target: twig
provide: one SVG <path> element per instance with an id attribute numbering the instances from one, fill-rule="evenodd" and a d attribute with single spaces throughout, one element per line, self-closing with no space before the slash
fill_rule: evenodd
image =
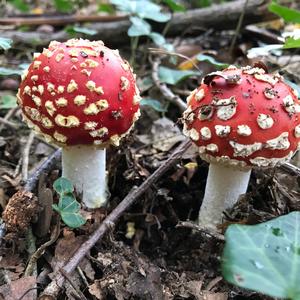
<path id="1" fill-rule="evenodd" d="M 46 172 L 51 169 L 60 158 L 61 156 L 61 151 L 62 150 L 58 149 L 49 157 L 36 169 L 32 175 L 27 181 L 24 187 L 25 190 L 29 191 L 33 191 L 36 186 L 38 181 L 41 174 L 41 173 Z"/>
<path id="2" fill-rule="evenodd" d="M 245 2 L 242 11 L 238 20 L 238 21 L 232 41 L 230 45 L 229 52 L 231 56 L 233 54 L 233 50 L 236 43 L 237 38 L 240 32 L 241 28 L 244 18 L 246 10 L 248 4 L 248 0 L 245 0 Z"/>
<path id="3" fill-rule="evenodd" d="M 187 221 L 180 221 L 176 226 L 176 228 L 180 228 L 181 227 L 185 228 L 189 228 L 213 237 L 221 241 L 223 241 L 225 240 L 224 235 L 214 230 L 200 226 L 194 223 Z"/>
<path id="4" fill-rule="evenodd" d="M 22 177 L 23 181 L 27 181 L 28 177 L 28 169 L 29 159 L 30 149 L 32 145 L 34 138 L 35 134 L 34 131 L 31 131 L 29 135 L 25 146 L 23 151 L 22 164 Z"/>
<path id="5" fill-rule="evenodd" d="M 164 97 L 170 101 L 172 103 L 179 107 L 180 110 L 183 111 L 186 109 L 186 104 L 180 97 L 176 95 L 168 88 L 166 84 L 160 82 L 158 74 L 158 69 L 160 64 L 160 60 L 157 58 L 153 61 L 152 70 L 152 78 L 155 84 L 160 90 Z"/>
<path id="6" fill-rule="evenodd" d="M 41 245 L 32 255 L 30 258 L 30 259 L 25 270 L 24 276 L 31 276 L 34 270 L 34 266 L 36 266 L 37 262 L 37 261 L 43 254 L 47 247 L 53 244 L 57 239 L 60 233 L 60 220 L 57 220 L 57 223 L 51 235 L 51 236 L 50 240 Z"/>
<path id="7" fill-rule="evenodd" d="M 10 119 L 10 118 L 14 116 L 19 109 L 19 107 L 15 107 L 11 109 L 6 113 L 6 114 L 3 119 L 3 120 L 7 120 L 6 121 Z M 4 123 L 3 122 L 0 126 L 0 132 L 2 131 L 4 127 Z"/>
<path id="8" fill-rule="evenodd" d="M 20 126 L 12 122 L 7 120 L 4 118 L 0 117 L 0 123 L 8 127 L 13 130 L 17 130 L 19 127 Z"/>
<path id="9" fill-rule="evenodd" d="M 87 300 L 87 299 L 84 295 L 73 282 L 69 275 L 65 270 L 61 269 L 60 270 L 60 271 L 64 276 L 67 281 L 68 281 L 70 285 L 76 293 L 77 300 L 78 299 L 83 300 Z"/>
<path id="10" fill-rule="evenodd" d="M 69 261 L 62 269 L 66 274 L 71 274 L 83 258 L 89 251 L 103 236 L 107 231 L 110 228 L 114 225 L 122 214 L 143 194 L 147 191 L 150 186 L 154 183 L 167 171 L 173 166 L 186 150 L 190 147 L 191 143 L 190 141 L 183 141 L 180 145 L 170 156 L 164 164 L 163 164 L 149 177 L 137 188 L 133 188 L 125 198 L 119 204 L 106 218 L 89 238 L 87 241 L 85 241 Z M 41 300 L 52 299 L 56 299 L 59 292 L 62 287 L 65 280 L 64 276 L 60 273 L 57 274 L 52 281 L 46 288 L 42 294 L 39 299 Z"/>
<path id="11" fill-rule="evenodd" d="M 277 167 L 282 170 L 286 172 L 291 175 L 293 175 L 300 176 L 300 168 L 290 163 L 287 162 L 278 166 Z"/>
<path id="12" fill-rule="evenodd" d="M 36 239 L 34 235 L 33 236 L 32 228 L 30 225 L 26 234 L 26 240 L 28 256 L 30 257 L 36 250 Z M 37 275 L 37 264 L 35 260 L 30 266 L 30 275 L 36 277 Z M 32 296 L 34 300 L 35 299 L 37 298 L 37 292 L 35 289 Z M 34 288 L 36 288 L 36 282 L 34 285 Z M 25 277 L 26 275 L 26 271 L 24 275 Z"/>

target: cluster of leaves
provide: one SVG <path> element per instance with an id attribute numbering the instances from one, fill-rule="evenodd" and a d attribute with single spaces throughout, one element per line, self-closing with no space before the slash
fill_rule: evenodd
<path id="1" fill-rule="evenodd" d="M 236 224 L 230 225 L 225 235 L 226 241 L 223 256 L 222 272 L 225 279 L 235 285 L 260 292 L 273 297 L 300 300 L 300 212 L 292 212 L 290 214 L 276 218 L 270 221 L 253 226 Z"/>
<path id="2" fill-rule="evenodd" d="M 132 0 L 111 0 L 111 3 L 115 5 L 119 10 L 128 13 L 130 16 L 131 25 L 128 31 L 128 36 L 135 38 L 142 36 L 148 36 L 157 46 L 162 47 L 169 51 L 173 51 L 173 46 L 165 41 L 164 36 L 157 32 L 153 32 L 150 23 L 145 20 L 146 19 L 154 21 L 163 23 L 169 21 L 171 18 L 171 14 L 162 12 L 160 6 L 148 0 L 138 0 L 140 1 Z M 170 2 L 174 3 L 174 1 L 168 1 Z"/>
<path id="3" fill-rule="evenodd" d="M 74 9 L 75 4 L 79 6 L 80 6 L 82 1 L 76 0 L 78 1 L 60 0 L 54 0 L 53 3 L 53 4 L 55 8 L 58 12 L 67 13 L 73 11 Z M 25 1 L 21 0 L 6 0 L 17 9 L 20 11 L 25 13 L 30 11 L 30 7 Z"/>
<path id="4" fill-rule="evenodd" d="M 83 225 L 86 221 L 80 213 L 80 205 L 74 196 L 74 188 L 71 182 L 67 178 L 61 177 L 54 182 L 53 187 L 59 196 L 59 200 L 58 204 L 52 204 L 53 209 L 59 213 L 64 223 L 68 226 L 72 228 L 77 228 Z"/>
<path id="5" fill-rule="evenodd" d="M 248 57 L 251 58 L 262 55 L 267 55 L 271 52 L 287 49 L 300 48 L 300 30 L 296 30 L 292 33 L 284 33 L 283 36 L 285 40 L 284 44 L 279 44 L 265 45 L 267 46 L 253 48 L 248 51 Z M 273 1 L 268 6 L 269 11 L 276 14 L 280 17 L 286 22 L 293 23 L 297 24 L 300 23 L 300 11 L 280 5 Z"/>

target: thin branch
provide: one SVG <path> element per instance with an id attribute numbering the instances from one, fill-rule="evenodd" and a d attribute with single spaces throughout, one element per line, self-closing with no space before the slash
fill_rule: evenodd
<path id="1" fill-rule="evenodd" d="M 106 218 L 89 238 L 87 241 L 85 241 L 69 261 L 62 269 L 65 274 L 57 273 L 50 284 L 46 288 L 39 299 L 42 300 L 57 299 L 57 296 L 64 283 L 65 279 L 64 275 L 72 273 L 80 262 L 87 254 L 92 247 L 101 239 L 108 229 L 115 225 L 115 224 L 122 214 L 142 195 L 159 179 L 180 159 L 182 155 L 191 145 L 191 141 L 188 140 L 181 143 L 180 145 L 160 167 L 137 188 L 133 188 L 123 200 Z"/>
<path id="2" fill-rule="evenodd" d="M 246 0 L 243 7 L 242 11 L 238 20 L 237 27 L 236 25 L 235 33 L 230 46 L 229 51 L 230 55 L 234 54 L 233 53 L 233 50 L 236 43 L 237 38 L 240 32 L 243 22 L 246 10 L 248 4 L 248 0 Z"/>
<path id="3" fill-rule="evenodd" d="M 0 117 L 0 122 L 1 124 L 6 126 L 13 130 L 17 130 L 19 127 L 19 125 L 4 118 Z"/>
<path id="4" fill-rule="evenodd" d="M 10 118 L 14 116 L 19 109 L 19 107 L 15 107 L 11 109 L 6 113 L 6 115 L 1 119 L 5 121 L 4 122 L 9 120 Z M 5 125 L 3 122 L 0 126 L 0 132 L 2 131 Z M 15 126 L 15 123 L 13 123 L 13 126 Z"/>
<path id="5" fill-rule="evenodd" d="M 158 74 L 158 69 L 160 64 L 160 60 L 157 58 L 153 61 L 152 70 L 152 78 L 155 84 L 159 89 L 165 98 L 169 100 L 172 103 L 179 107 L 180 110 L 183 111 L 186 109 L 186 104 L 180 97 L 176 95 L 169 89 L 165 83 L 161 83 Z"/>
<path id="6" fill-rule="evenodd" d="M 45 252 L 46 248 L 53 244 L 57 239 L 60 233 L 60 220 L 57 220 L 57 223 L 51 235 L 50 240 L 49 240 L 40 246 L 31 256 L 24 273 L 24 276 L 30 276 L 32 275 L 34 270 L 36 267 L 37 261 L 41 256 Z"/>
<path id="7" fill-rule="evenodd" d="M 60 158 L 61 156 L 61 151 L 62 150 L 58 149 L 50 156 L 36 169 L 32 175 L 27 181 L 24 187 L 25 190 L 29 191 L 33 191 L 36 186 L 40 176 L 43 172 L 46 172 L 50 170 Z"/>
<path id="8" fill-rule="evenodd" d="M 214 237 L 219 240 L 222 241 L 226 240 L 225 239 L 223 234 L 221 234 L 214 230 L 212 230 L 209 228 L 202 227 L 194 223 L 187 221 L 180 221 L 176 226 L 176 228 L 187 228 L 198 231 L 199 232 L 202 234 L 208 235 Z"/>

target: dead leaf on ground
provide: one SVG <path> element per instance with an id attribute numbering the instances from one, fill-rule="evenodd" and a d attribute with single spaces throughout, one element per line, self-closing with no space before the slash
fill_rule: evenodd
<path id="1" fill-rule="evenodd" d="M 17 280 L 13 281 L 9 284 L 2 285 L 0 288 L 0 300 L 13 300 L 20 299 L 22 296 L 22 300 L 31 300 L 35 298 L 36 292 L 34 289 L 30 291 L 29 290 L 35 287 L 36 282 L 36 278 L 33 276 L 29 276 L 27 277 L 23 277 Z"/>

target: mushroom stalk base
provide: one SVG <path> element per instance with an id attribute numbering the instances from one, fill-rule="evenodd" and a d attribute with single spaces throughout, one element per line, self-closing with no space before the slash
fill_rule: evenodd
<path id="1" fill-rule="evenodd" d="M 80 145 L 78 146 L 70 146 L 62 148 L 62 176 L 70 180 L 78 193 L 82 194 L 82 203 L 89 208 L 97 208 L 105 205 L 107 196 L 106 175 L 105 171 L 106 161 L 106 149 L 98 149 L 91 146 Z"/>
<path id="2" fill-rule="evenodd" d="M 247 191 L 247 188 L 251 172 L 251 170 L 243 171 L 238 170 L 228 167 L 211 163 L 209 169 L 204 198 L 200 210 L 198 222 L 199 226 L 208 227 L 213 229 L 217 229 L 217 225 L 222 223 L 222 214 L 225 208 L 226 209 L 232 208 L 237 201 L 239 196 Z"/>

